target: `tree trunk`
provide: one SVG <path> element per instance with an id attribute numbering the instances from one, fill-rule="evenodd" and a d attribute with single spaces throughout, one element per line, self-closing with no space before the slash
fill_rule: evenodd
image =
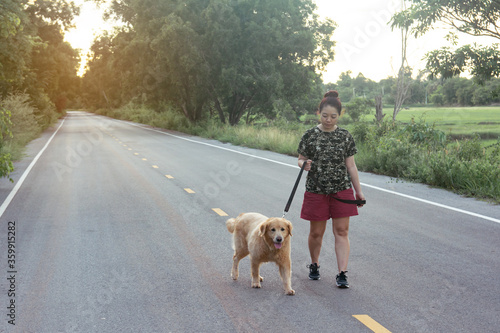
<path id="1" fill-rule="evenodd" d="M 249 125 L 250 121 L 250 116 L 251 114 L 250 109 L 247 113 L 246 120 L 246 124 Z"/>
<path id="2" fill-rule="evenodd" d="M 401 38 L 402 44 L 401 55 L 402 57 L 401 66 L 398 73 L 397 84 L 397 88 L 394 108 L 393 115 L 393 121 L 395 121 L 397 115 L 400 111 L 404 102 L 408 98 L 407 93 L 410 86 L 410 80 L 407 80 L 405 76 L 405 68 L 409 67 L 407 61 L 407 43 L 409 31 L 409 26 L 405 26 L 401 28 Z M 403 9 L 406 9 L 405 2 L 403 0 Z"/>
<path id="3" fill-rule="evenodd" d="M 109 105 L 109 101 L 106 94 L 104 90 L 102 90 L 102 94 L 107 104 Z"/>
<path id="4" fill-rule="evenodd" d="M 221 123 L 225 124 L 226 122 L 225 116 L 223 110 L 217 97 L 215 97 L 214 100 L 215 108 L 217 109 L 220 121 L 221 121 Z"/>
<path id="5" fill-rule="evenodd" d="M 385 114 L 383 114 L 382 95 L 381 97 L 380 95 L 375 97 L 375 104 L 376 112 L 375 116 L 377 124 L 380 127 L 384 117 L 385 117 Z"/>
<path id="6" fill-rule="evenodd" d="M 187 107 L 186 102 L 182 102 L 181 107 L 182 110 L 185 116 L 188 120 L 192 120 L 190 118 L 189 112 Z"/>
<path id="7" fill-rule="evenodd" d="M 249 104 L 252 100 L 255 94 L 251 96 L 240 96 L 236 94 L 234 95 L 233 96 L 233 103 L 232 107 L 229 111 L 229 122 L 232 126 L 236 125 L 244 114 L 247 109 Z"/>

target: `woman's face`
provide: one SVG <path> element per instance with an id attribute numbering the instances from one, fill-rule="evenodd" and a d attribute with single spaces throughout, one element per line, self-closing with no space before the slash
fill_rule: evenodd
<path id="1" fill-rule="evenodd" d="M 325 105 L 321 111 L 320 114 L 320 120 L 323 127 L 325 131 L 334 130 L 337 123 L 338 122 L 339 114 L 338 110 L 334 107 L 330 105 Z"/>

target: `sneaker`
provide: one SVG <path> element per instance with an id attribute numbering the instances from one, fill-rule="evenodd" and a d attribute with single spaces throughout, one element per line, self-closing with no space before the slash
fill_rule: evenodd
<path id="1" fill-rule="evenodd" d="M 305 266 L 310 269 L 309 278 L 309 279 L 314 280 L 318 280 L 320 279 L 320 275 L 319 270 L 320 266 L 316 263 L 312 264 Z"/>
<path id="2" fill-rule="evenodd" d="M 349 288 L 349 284 L 347 280 L 347 276 L 346 275 L 347 271 L 341 271 L 336 277 L 336 285 L 340 288 Z"/>

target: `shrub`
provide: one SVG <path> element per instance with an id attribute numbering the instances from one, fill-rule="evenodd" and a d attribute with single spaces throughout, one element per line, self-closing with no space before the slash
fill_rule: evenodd
<path id="1" fill-rule="evenodd" d="M 34 107 L 30 103 L 30 97 L 26 94 L 9 95 L 2 103 L 5 108 L 11 111 L 12 133 L 12 138 L 17 146 L 23 147 L 32 140 L 40 135 L 42 131 L 42 125 L 38 122 L 41 121 L 41 116 L 36 116 Z"/>
<path id="2" fill-rule="evenodd" d="M 11 125 L 10 116 L 10 112 L 2 106 L 0 106 L 0 177 L 9 177 L 10 180 L 13 181 L 9 176 L 10 172 L 14 170 L 12 162 L 10 153 L 5 149 L 5 140 L 13 136 L 10 130 Z"/>
<path id="3" fill-rule="evenodd" d="M 459 193 L 471 196 L 494 199 L 496 202 L 500 202 L 500 168 L 498 162 L 495 165 L 487 156 L 482 159 L 477 159 L 472 162 L 458 159 L 452 154 L 444 152 L 440 152 L 432 155 L 427 162 L 431 170 L 430 176 L 427 180 L 427 184 L 451 189 Z"/>
<path id="4" fill-rule="evenodd" d="M 407 136 L 410 142 L 419 145 L 424 145 L 429 148 L 434 149 L 443 148 L 446 142 L 446 134 L 442 131 L 435 129 L 435 125 L 430 125 L 423 121 L 416 122 L 413 117 L 410 124 L 403 125 L 399 132 L 399 135 Z"/>
<path id="5" fill-rule="evenodd" d="M 3 137 L 4 143 L 4 147 L 11 155 L 13 160 L 16 160 L 22 157 L 22 152 L 26 144 L 40 135 L 43 129 L 42 124 L 46 125 L 46 119 L 41 116 L 36 115 L 36 109 L 31 105 L 29 95 L 25 94 L 13 94 L 1 101 L 1 107 L 5 110 L 10 111 L 10 120 L 11 124 L 9 129 L 12 133 L 11 137 Z"/>
<path id="6" fill-rule="evenodd" d="M 472 161 L 481 158 L 484 154 L 484 152 L 479 139 L 479 135 L 476 134 L 472 139 L 466 139 L 461 142 L 457 141 L 457 145 L 454 151 L 457 158 L 461 161 Z"/>
<path id="7" fill-rule="evenodd" d="M 440 131 L 435 131 L 432 126 L 422 123 L 413 122 L 407 125 L 395 123 L 393 127 L 385 125 L 380 128 L 373 126 L 367 129 L 362 126 L 355 127 L 353 133 L 365 138 L 359 145 L 360 154 L 356 158 L 359 169 L 363 171 L 373 172 L 410 180 L 444 188 L 463 194 L 483 198 L 488 198 L 500 203 L 500 168 L 499 149 L 495 144 L 490 154 L 481 146 L 478 135 L 474 138 L 457 143 L 453 146 L 446 144 L 445 137 Z"/>
<path id="8" fill-rule="evenodd" d="M 361 116 L 364 115 L 369 114 L 371 110 L 374 106 L 374 102 L 371 100 L 361 97 L 356 97 L 346 104 L 346 112 L 354 122 L 358 122 Z"/>
<path id="9" fill-rule="evenodd" d="M 369 124 L 365 122 L 358 122 L 356 123 L 355 123 L 350 132 L 355 140 L 356 143 L 361 143 L 366 142 L 370 129 L 371 128 Z"/>

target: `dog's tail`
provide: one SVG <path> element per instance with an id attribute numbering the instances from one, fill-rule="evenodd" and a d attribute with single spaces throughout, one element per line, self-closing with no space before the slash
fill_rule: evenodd
<path id="1" fill-rule="evenodd" d="M 235 218 L 231 218 L 227 220 L 226 223 L 227 230 L 231 233 L 233 233 L 235 228 L 236 222 L 237 224 L 237 219 Z"/>

